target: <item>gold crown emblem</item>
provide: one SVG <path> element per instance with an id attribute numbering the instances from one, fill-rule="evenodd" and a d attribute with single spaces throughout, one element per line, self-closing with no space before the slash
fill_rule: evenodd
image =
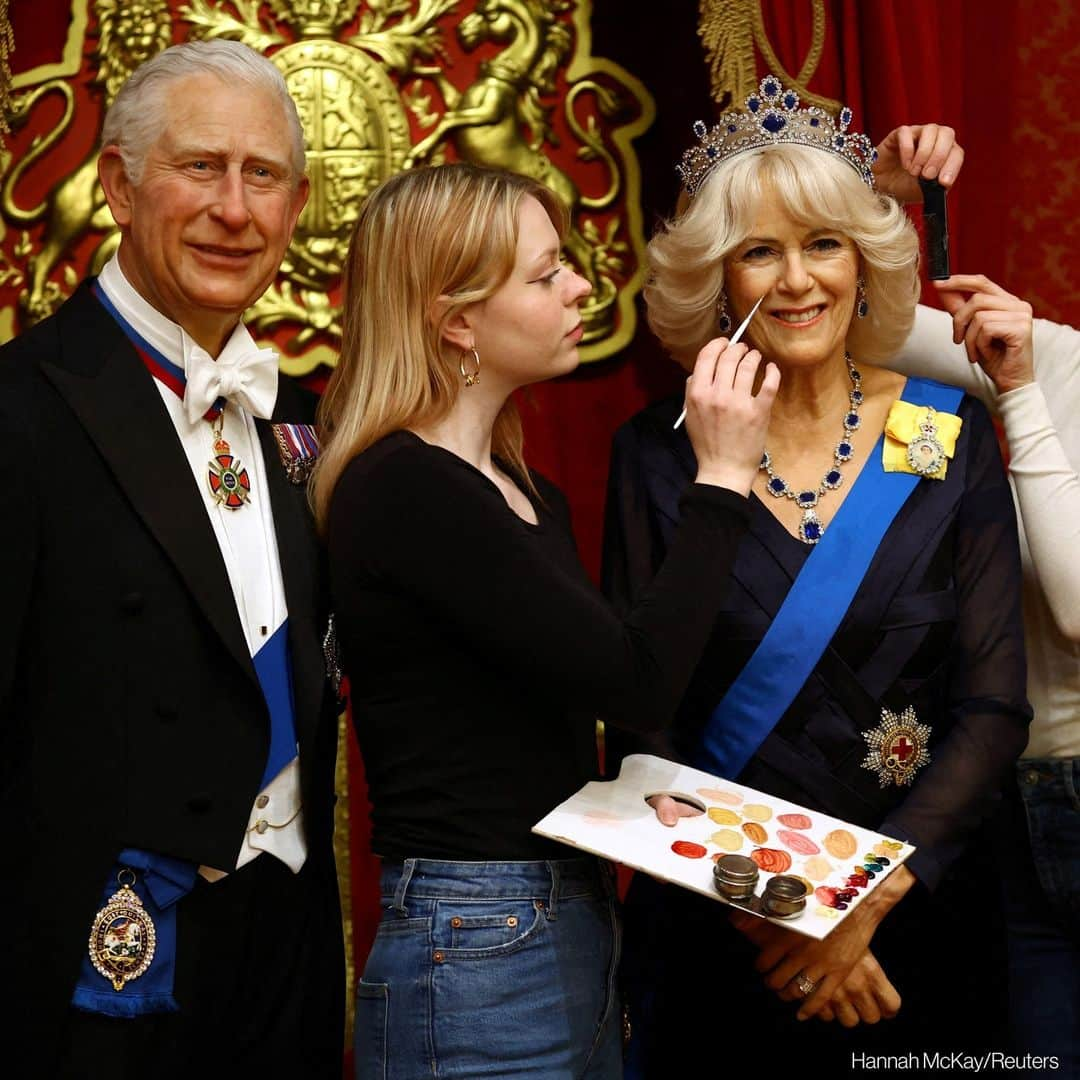
<path id="1" fill-rule="evenodd" d="M 871 167 L 878 157 L 873 145 L 865 134 L 848 130 L 853 117 L 851 108 L 844 106 L 835 122 L 829 113 L 819 107 L 799 108 L 799 97 L 794 89 L 785 89 L 777 76 L 769 74 L 760 82 L 758 92 L 746 98 L 744 110 L 729 111 L 709 130 L 702 121 L 695 122 L 693 129 L 699 143 L 686 151 L 677 167 L 687 194 L 693 197 L 717 165 L 743 152 L 779 144 L 795 144 L 811 146 L 836 155 L 853 168 L 867 185 L 874 189 L 874 179 Z"/>

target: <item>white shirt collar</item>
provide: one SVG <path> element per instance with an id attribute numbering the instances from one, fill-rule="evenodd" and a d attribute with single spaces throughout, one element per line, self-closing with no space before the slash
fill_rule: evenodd
<path id="1" fill-rule="evenodd" d="M 118 257 L 114 254 L 99 273 L 98 284 L 121 315 L 139 335 L 166 358 L 184 369 L 186 375 L 190 374 L 191 351 L 196 344 L 183 328 L 159 311 L 136 290 L 123 273 Z M 245 351 L 257 348 L 246 326 L 240 321 L 221 351 Z"/>

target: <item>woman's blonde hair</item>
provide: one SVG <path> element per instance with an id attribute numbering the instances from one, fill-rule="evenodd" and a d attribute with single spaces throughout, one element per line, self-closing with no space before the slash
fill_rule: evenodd
<path id="1" fill-rule="evenodd" d="M 919 295 L 917 233 L 895 200 L 872 191 L 844 161 L 821 149 L 786 144 L 749 151 L 716 168 L 683 211 L 661 227 L 648 246 L 649 276 L 644 290 L 649 326 L 675 358 L 688 367 L 702 346 L 717 334 L 717 303 L 724 285 L 724 259 L 752 233 L 762 191 L 771 190 L 793 219 L 812 227 L 824 226 L 850 237 L 858 251 L 869 311 L 865 319 L 853 318 L 846 345 L 856 360 L 882 361 L 897 353 L 910 332 Z"/>
<path id="2" fill-rule="evenodd" d="M 344 324 L 340 359 L 321 400 L 318 417 L 323 445 L 311 482 L 311 499 L 318 527 L 325 531 L 333 490 L 349 461 L 390 432 L 437 421 L 449 412 L 462 388 L 458 351 L 445 349 L 443 329 L 466 306 L 487 300 L 509 277 L 515 264 L 520 204 L 529 195 L 541 203 L 562 239 L 568 226 L 567 210 L 553 192 L 530 178 L 460 162 L 403 172 L 382 183 L 367 199 L 353 232 L 345 272 Z M 528 487 L 532 487 L 522 456 L 522 428 L 513 400 L 508 400 L 495 420 L 492 449 Z"/>

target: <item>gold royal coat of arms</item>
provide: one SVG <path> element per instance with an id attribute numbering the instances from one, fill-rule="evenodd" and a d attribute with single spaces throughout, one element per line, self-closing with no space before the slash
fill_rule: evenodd
<path id="1" fill-rule="evenodd" d="M 460 159 L 529 174 L 556 191 L 572 211 L 564 254 L 594 287 L 583 309 L 583 360 L 598 360 L 627 345 L 635 330 L 634 298 L 644 277 L 638 165 L 630 142 L 653 120 L 653 101 L 639 82 L 616 65 L 591 55 L 591 0 L 54 0 L 71 13 L 62 61 L 21 73 L 15 64 L 0 201 L 5 229 L 0 241 L 0 341 L 54 312 L 85 274 L 99 271 L 119 241 L 96 177 L 96 143 L 75 165 L 51 166 L 89 122 L 100 128 L 104 111 L 134 67 L 175 41 L 220 37 L 240 40 L 267 55 L 280 69 L 298 108 L 306 136 L 311 193 L 278 278 L 247 314 L 255 333 L 280 350 L 283 371 L 300 376 L 334 363 L 341 334 L 341 276 L 352 228 L 366 195 L 382 180 L 413 165 Z"/>

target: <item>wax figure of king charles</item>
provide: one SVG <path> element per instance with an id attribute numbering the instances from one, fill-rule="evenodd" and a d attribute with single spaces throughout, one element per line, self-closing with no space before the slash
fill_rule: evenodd
<path id="1" fill-rule="evenodd" d="M 0 564 L 0 719 L 4 734 L 2 817 L 16 850 L 8 852 L 7 987 L 4 1021 L 32 1076 L 174 1077 L 197 1074 L 341 1076 L 343 956 L 331 841 L 335 703 L 325 677 L 320 638 L 326 625 L 319 556 L 302 482 L 318 447 L 310 425 L 314 402 L 278 375 L 276 355 L 255 347 L 240 317 L 275 276 L 308 193 L 302 130 L 282 78 L 269 60 L 233 41 L 170 47 L 133 74 L 106 117 L 98 174 L 122 238 L 117 255 L 55 314 L 0 351 L 0 423 L 12 449 L 0 488 L 4 554 Z"/>

